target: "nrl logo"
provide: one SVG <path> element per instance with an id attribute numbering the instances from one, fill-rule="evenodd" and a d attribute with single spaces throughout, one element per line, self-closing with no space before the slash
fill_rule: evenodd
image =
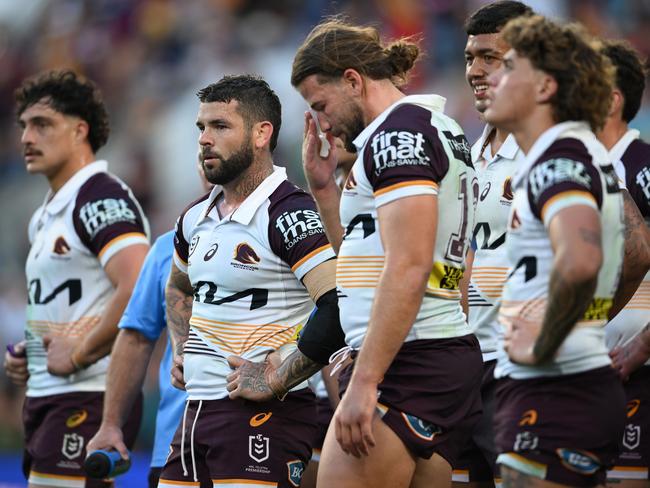
<path id="1" fill-rule="evenodd" d="M 84 438 L 76 433 L 72 433 L 70 434 L 65 434 L 63 438 L 63 443 L 61 453 L 67 458 L 71 460 L 79 457 L 82 453 L 83 448 L 84 444 Z"/>
<path id="2" fill-rule="evenodd" d="M 261 463 L 269 458 L 270 454 L 269 443 L 269 438 L 265 437 L 260 434 L 249 436 L 249 454 L 250 458 L 259 463 Z"/>

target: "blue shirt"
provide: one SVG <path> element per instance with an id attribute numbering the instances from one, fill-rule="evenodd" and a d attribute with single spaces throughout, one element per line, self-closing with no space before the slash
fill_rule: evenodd
<path id="1" fill-rule="evenodd" d="M 154 244 L 148 254 L 141 270 L 131 298 L 119 324 L 119 328 L 134 329 L 153 342 L 157 340 L 166 326 L 165 301 L 165 288 L 171 266 L 171 261 L 174 248 L 173 243 L 174 232 L 170 231 L 159 237 Z M 160 401 L 157 414 L 153 453 L 152 454 L 151 467 L 160 467 L 164 466 L 172 439 L 183 413 L 186 397 L 186 393 L 173 387 L 170 381 L 170 373 L 172 362 L 172 351 L 169 339 L 160 366 L 159 375 Z"/>

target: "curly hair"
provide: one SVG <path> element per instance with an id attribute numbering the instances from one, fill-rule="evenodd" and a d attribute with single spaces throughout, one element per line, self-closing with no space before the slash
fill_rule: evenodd
<path id="1" fill-rule="evenodd" d="M 45 101 L 49 106 L 58 112 L 67 115 L 76 116 L 87 122 L 89 128 L 88 141 L 94 153 L 107 143 L 110 131 L 107 111 L 100 92 L 95 83 L 88 79 L 82 77 L 70 70 L 48 71 L 25 80 L 15 92 L 16 113 L 18 117 L 29 107 L 41 101 Z"/>
<path id="2" fill-rule="evenodd" d="M 381 40 L 377 29 L 369 26 L 356 26 L 339 17 L 330 17 L 314 27 L 298 50 L 294 58 L 291 77 L 291 82 L 294 87 L 299 85 L 304 79 L 313 74 L 329 79 L 340 77 L 346 69 L 354 69 L 363 75 L 375 80 L 389 79 L 398 87 L 406 83 L 410 71 L 419 57 L 421 51 L 414 39 L 406 37 L 385 45 Z"/>
<path id="3" fill-rule="evenodd" d="M 608 58 L 602 54 L 598 42 L 588 35 L 582 26 L 577 24 L 559 25 L 539 15 L 513 19 L 505 26 L 502 32 L 504 39 L 519 55 L 528 59 L 535 68 L 545 72 L 554 78 L 557 84 L 557 91 L 550 101 L 554 119 L 556 123 L 572 120 L 579 120 L 588 122 L 594 132 L 603 127 L 609 110 L 615 70 Z"/>
<path id="4" fill-rule="evenodd" d="M 640 54 L 629 42 L 622 40 L 605 40 L 603 43 L 603 52 L 610 60 L 613 63 L 616 70 L 616 86 L 622 93 L 624 100 L 622 115 L 623 120 L 629 123 L 636 115 L 640 108 L 646 83 L 647 70 L 645 61 Z"/>
<path id="5" fill-rule="evenodd" d="M 260 76 L 246 74 L 240 75 L 224 76 L 218 82 L 210 84 L 197 92 L 197 96 L 202 103 L 220 102 L 227 103 L 233 100 L 238 101 L 237 110 L 242 117 L 248 129 L 255 123 L 265 121 L 271 122 L 273 131 L 270 142 L 271 153 L 276 147 L 281 125 L 281 104 L 277 95 Z"/>

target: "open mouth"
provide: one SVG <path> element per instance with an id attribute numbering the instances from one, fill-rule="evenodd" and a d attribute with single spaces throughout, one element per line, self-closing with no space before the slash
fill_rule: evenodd
<path id="1" fill-rule="evenodd" d="M 476 83 L 472 85 L 474 95 L 476 98 L 480 98 L 482 99 L 486 97 L 489 86 L 487 83 L 481 82 L 483 83 Z"/>

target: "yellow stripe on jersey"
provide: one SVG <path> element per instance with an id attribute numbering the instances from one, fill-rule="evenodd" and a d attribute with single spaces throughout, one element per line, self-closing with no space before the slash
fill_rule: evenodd
<path id="1" fill-rule="evenodd" d="M 471 280 L 472 284 L 476 287 L 478 292 L 491 299 L 495 299 L 501 297 L 504 286 L 507 278 L 508 268 L 504 267 L 475 267 L 472 269 Z"/>
<path id="2" fill-rule="evenodd" d="M 640 285 L 636 292 L 625 307 L 624 310 L 650 310 L 650 281 L 643 281 Z"/>
<path id="3" fill-rule="evenodd" d="M 376 191 L 372 194 L 376 197 L 382 195 L 391 191 L 410 186 L 426 186 L 431 187 L 437 190 L 440 187 L 435 182 L 428 180 L 412 180 L 410 181 L 402 182 L 394 184 Z"/>
<path id="4" fill-rule="evenodd" d="M 71 322 L 57 322 L 49 321 L 27 320 L 27 326 L 30 331 L 36 335 L 41 336 L 50 333 L 61 336 L 72 337 L 80 337 L 84 335 L 98 324 L 100 320 L 100 316 L 89 316 L 87 317 L 81 317 L 79 320 Z"/>
<path id="5" fill-rule="evenodd" d="M 106 244 L 100 251 L 98 255 L 100 259 L 110 247 L 119 242 L 126 239 L 136 237 L 141 237 L 148 242 L 148 240 L 145 234 L 136 232 L 129 233 L 123 234 L 113 239 Z"/>
<path id="6" fill-rule="evenodd" d="M 607 320 L 609 311 L 613 304 L 613 300 L 609 298 L 602 298 L 594 297 L 590 303 L 581 320 L 579 321 L 598 321 Z"/>
<path id="7" fill-rule="evenodd" d="M 184 486 L 196 486 L 196 487 L 200 486 L 200 482 L 195 482 L 177 481 L 160 478 L 159 481 L 159 488 L 169 487 Z"/>
<path id="8" fill-rule="evenodd" d="M 564 191 L 555 195 L 548 200 L 546 202 L 543 206 L 540 213 L 542 217 L 542 221 L 545 222 L 545 213 L 550 206 L 559 200 L 570 197 L 579 197 L 588 199 L 594 202 L 594 204 L 597 204 L 595 197 L 590 193 L 586 191 L 576 190 L 567 190 L 569 191 Z"/>
<path id="9" fill-rule="evenodd" d="M 459 290 L 459 283 L 463 276 L 464 270 L 460 268 L 439 262 L 434 262 L 429 277 L 427 285 L 427 289 L 436 290 Z"/>
<path id="10" fill-rule="evenodd" d="M 277 487 L 277 482 L 271 482 L 258 480 L 236 479 L 212 479 L 212 481 L 217 487 L 221 484 L 225 485 L 240 484 Z"/>
<path id="11" fill-rule="evenodd" d="M 336 282 L 338 286 L 345 288 L 376 288 L 384 266 L 385 256 L 344 256 L 342 257 L 337 257 Z"/>
<path id="12" fill-rule="evenodd" d="M 311 252 L 302 258 L 291 267 L 291 269 L 294 273 L 296 269 L 297 269 L 308 260 L 313 257 L 322 252 L 332 248 L 331 244 L 327 244 L 325 245 L 320 247 Z"/>
<path id="13" fill-rule="evenodd" d="M 268 347 L 277 348 L 291 342 L 295 342 L 297 332 L 302 325 L 286 326 L 275 324 L 245 324 L 215 321 L 201 317 L 193 316 L 190 320 L 190 325 L 207 338 L 209 342 L 220 348 L 237 354 L 241 354 L 255 347 Z"/>

